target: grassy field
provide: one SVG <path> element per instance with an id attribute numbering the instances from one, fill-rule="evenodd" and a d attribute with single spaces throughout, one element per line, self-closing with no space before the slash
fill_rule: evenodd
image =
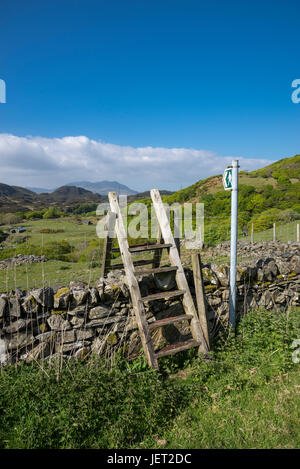
<path id="1" fill-rule="evenodd" d="M 66 284 L 73 280 L 82 280 L 92 284 L 100 277 L 103 249 L 103 240 L 97 237 L 96 225 L 84 225 L 77 219 L 73 217 L 53 219 L 31 221 L 19 224 L 26 228 L 26 232 L 21 234 L 11 234 L 2 245 L 6 248 L 0 251 L 0 260 L 15 256 L 20 253 L 29 255 L 30 254 L 45 255 L 49 260 L 43 263 L 24 264 L 0 270 L 0 291 L 5 292 L 17 288 L 26 288 L 39 287 L 43 285 Z M 150 259 L 153 254 L 136 255 L 134 259 Z M 113 256 L 113 263 L 120 263 L 121 259 L 116 252 Z M 64 247 L 70 248 L 66 254 L 61 253 Z M 48 229 L 49 233 L 41 232 Z M 2 226 L 3 230 L 10 228 Z M 64 246 L 65 242 L 70 246 Z M 167 258 L 165 254 L 163 260 Z"/>
<path id="2" fill-rule="evenodd" d="M 14 256 L 21 252 L 23 254 L 45 254 L 50 261 L 43 263 L 23 264 L 18 266 L 0 270 L 0 292 L 5 292 L 17 288 L 24 288 L 39 287 L 43 285 L 66 284 L 73 280 L 81 280 L 94 284 L 100 276 L 103 247 L 103 241 L 98 238 L 96 232 L 96 225 L 83 225 L 79 219 L 74 217 L 30 221 L 20 224 L 26 228 L 26 232 L 21 234 L 13 234 L 2 244 L 5 248 L 0 251 L 0 259 Z M 296 229 L 297 221 L 277 226 L 277 238 L 283 242 L 296 240 Z M 229 263 L 229 256 L 223 256 L 207 255 L 203 252 L 202 262 Z M 273 229 L 260 232 L 255 232 L 253 241 L 271 241 L 273 237 Z M 187 250 L 183 247 L 181 251 L 182 261 L 185 266 L 191 266 L 191 256 L 194 250 Z M 143 254 L 135 258 L 151 258 L 151 254 Z M 115 253 L 114 258 L 114 263 L 120 263 L 121 259 Z M 60 254 L 66 246 L 70 251 L 65 254 Z M 162 263 L 167 261 L 167 254 L 164 252 Z M 250 241 L 250 237 L 241 237 L 242 241 Z M 40 231 L 49 230 L 49 233 Z M 237 261 L 243 261 L 240 257 Z M 97 221 L 92 219 L 95 224 Z"/>
<path id="3" fill-rule="evenodd" d="M 300 224 L 300 220 L 297 220 L 292 222 L 283 224 L 276 224 L 276 241 L 286 242 L 290 241 L 293 242 L 297 242 L 297 224 Z M 273 227 L 264 231 L 254 232 L 254 242 L 259 241 L 273 241 Z M 248 242 L 252 239 L 250 235 L 241 239 Z"/>
<path id="4" fill-rule="evenodd" d="M 120 356 L 114 365 L 107 367 L 101 359 L 85 363 L 70 363 L 64 366 L 29 364 L 2 367 L 0 374 L 0 448 L 158 448 L 165 450 L 172 448 L 300 448 L 300 395 L 299 364 L 292 361 L 292 341 L 300 337 L 299 312 L 295 310 L 285 314 L 273 313 L 269 311 L 251 312 L 239 324 L 236 336 L 223 337 L 216 346 L 209 361 L 196 357 L 194 350 L 161 360 L 161 376 L 149 369 L 142 358 L 127 364 Z"/>
<path id="5" fill-rule="evenodd" d="M 68 241 L 76 246 L 86 240 L 94 239 L 96 235 L 95 225 L 86 225 L 82 224 L 79 218 L 71 217 L 63 217 L 65 218 L 31 220 L 26 222 L 22 222 L 17 226 L 22 226 L 26 228 L 26 233 L 23 233 L 22 236 L 26 235 L 29 236 L 30 243 L 42 246 L 42 243 L 53 242 Z M 63 232 L 53 233 L 41 233 L 42 229 L 59 230 L 63 230 Z M 15 237 L 12 236 L 12 243 L 14 243 L 19 235 L 15 235 Z M 4 230 L 9 229 L 8 225 L 1 228 Z"/>

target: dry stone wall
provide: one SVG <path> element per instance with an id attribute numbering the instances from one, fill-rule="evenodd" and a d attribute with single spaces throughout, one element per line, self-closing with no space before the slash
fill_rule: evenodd
<path id="1" fill-rule="evenodd" d="M 21 360 L 29 361 L 41 359 L 51 360 L 56 357 L 65 357 L 71 359 L 84 359 L 93 354 L 109 356 L 119 351 L 129 357 L 134 357 L 141 352 L 141 345 L 125 277 L 121 271 L 110 272 L 107 279 L 101 279 L 96 286 L 90 286 L 82 282 L 72 282 L 66 286 L 59 285 L 26 291 L 18 290 L 0 295 L 0 363 L 11 363 Z M 262 308 L 283 311 L 300 305 L 300 256 L 295 253 L 287 259 L 269 257 L 260 259 L 252 265 L 239 266 L 238 271 L 238 311 L 241 315 L 252 309 Z M 221 325 L 227 325 L 229 306 L 229 266 L 210 263 L 204 265 L 202 269 L 206 295 L 209 328 L 212 335 L 216 335 Z M 182 303 L 177 300 L 160 300 L 146 304 L 146 315 L 149 323 L 159 319 L 183 314 Z M 184 322 L 179 325 L 172 325 L 157 329 L 153 333 L 154 347 L 160 347 L 169 342 L 179 342 L 190 338 L 188 324 Z M 140 281 L 141 292 L 143 296 L 159 291 L 174 289 L 174 278 L 160 274 L 144 276 Z M 195 295 L 192 270 L 186 269 L 186 274 L 193 297 Z"/>

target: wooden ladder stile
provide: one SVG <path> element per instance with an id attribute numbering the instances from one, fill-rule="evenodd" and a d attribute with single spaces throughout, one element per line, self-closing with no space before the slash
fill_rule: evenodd
<path id="1" fill-rule="evenodd" d="M 111 209 L 116 215 L 116 220 L 115 229 L 119 244 L 121 255 L 125 270 L 128 286 L 137 323 L 139 330 L 142 343 L 147 360 L 151 367 L 158 370 L 158 363 L 154 351 L 154 349 L 147 321 L 144 307 L 138 282 L 134 273 L 134 267 L 128 243 L 126 231 L 124 225 L 120 208 L 118 202 L 116 192 L 109 192 L 109 200 Z"/>
<path id="2" fill-rule="evenodd" d="M 208 351 L 206 341 L 204 336 L 193 300 L 183 268 L 175 241 L 171 229 L 170 225 L 159 191 L 155 189 L 150 190 L 151 197 L 162 234 L 164 242 L 172 245 L 169 250 L 169 255 L 171 264 L 177 267 L 176 273 L 176 277 L 178 288 L 184 291 L 182 303 L 186 314 L 188 315 L 192 315 L 193 319 L 191 321 L 191 332 L 194 339 L 199 344 L 200 350 L 203 354 L 207 355 Z"/>
<path id="3" fill-rule="evenodd" d="M 207 341 L 202 329 L 181 262 L 177 246 L 171 231 L 169 219 L 158 190 L 151 190 L 151 196 L 158 223 L 157 242 L 149 242 L 142 244 L 129 246 L 126 231 L 116 193 L 111 191 L 108 195 L 111 210 L 107 216 L 107 238 L 104 243 L 104 249 L 102 269 L 103 278 L 107 271 L 118 268 L 124 269 L 135 315 L 145 355 L 150 366 L 154 369 L 158 369 L 158 358 L 176 353 L 194 347 L 206 355 L 208 352 Z M 159 351 L 155 351 L 150 332 L 157 328 L 173 324 L 181 321 L 189 321 L 192 338 L 183 342 L 168 345 Z M 146 316 L 144 303 L 171 298 L 181 298 L 184 314 L 155 321 L 149 325 Z M 142 297 L 138 281 L 139 276 L 150 274 L 156 274 L 175 271 L 177 289 L 154 293 Z M 153 259 L 148 259 L 133 261 L 132 253 L 154 252 Z M 168 251 L 171 266 L 160 266 L 163 248 Z M 122 264 L 111 265 L 111 252 L 117 252 L 121 253 Z M 112 248 L 114 230 L 117 237 L 119 248 Z M 152 264 L 152 268 L 146 269 L 140 267 L 147 264 Z M 111 239 L 108 238 L 111 233 Z"/>

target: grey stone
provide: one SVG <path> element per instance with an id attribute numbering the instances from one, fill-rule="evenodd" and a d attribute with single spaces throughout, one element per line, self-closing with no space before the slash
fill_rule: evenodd
<path id="1" fill-rule="evenodd" d="M 47 321 L 51 329 L 57 331 L 61 331 L 66 330 L 71 328 L 70 323 L 61 316 L 62 315 L 57 314 L 56 315 L 52 315 L 51 317 L 47 319 Z"/>
<path id="2" fill-rule="evenodd" d="M 77 340 L 85 340 L 90 339 L 95 336 L 94 335 L 93 329 L 90 329 L 86 330 L 77 330 L 76 332 L 76 336 Z"/>
<path id="3" fill-rule="evenodd" d="M 85 321 L 85 319 L 83 318 L 79 318 L 81 317 L 74 316 L 71 320 L 70 322 L 74 329 L 76 329 L 82 327 Z"/>
<path id="4" fill-rule="evenodd" d="M 23 300 L 22 305 L 25 311 L 28 315 L 37 314 L 39 314 L 42 310 L 42 305 L 39 303 L 37 301 L 33 296 L 34 295 L 28 294 Z"/>
<path id="5" fill-rule="evenodd" d="M 67 287 L 62 287 L 55 293 L 54 298 L 54 308 L 61 309 L 67 309 L 69 305 L 71 297 L 70 293 L 70 289 Z"/>
<path id="6" fill-rule="evenodd" d="M 86 328 L 92 327 L 107 326 L 120 322 L 121 323 L 122 321 L 126 321 L 126 318 L 122 317 L 106 317 L 108 318 L 96 319 L 89 321 L 91 322 L 86 323 Z"/>
<path id="7" fill-rule="evenodd" d="M 4 298 L 0 297 L 0 318 L 2 318 L 5 314 L 7 310 L 7 300 Z"/>
<path id="8" fill-rule="evenodd" d="M 9 334 L 12 333 L 14 333 L 22 330 L 26 328 L 31 322 L 30 320 L 19 319 L 13 322 L 9 325 L 4 328 L 4 331 Z"/>
<path id="9" fill-rule="evenodd" d="M 8 350 L 22 349 L 23 348 L 31 345 L 34 343 L 35 339 L 32 335 L 27 334 L 26 332 L 19 332 L 15 334 L 7 341 L 7 346 Z"/>
<path id="10" fill-rule="evenodd" d="M 10 298 L 8 304 L 9 314 L 11 317 L 20 318 L 22 314 L 21 306 L 19 300 L 16 298 Z"/>
<path id="11" fill-rule="evenodd" d="M 50 309 L 53 308 L 54 302 L 54 292 L 52 288 L 50 287 L 43 287 L 45 288 L 35 289 L 31 290 L 31 294 L 38 303 L 42 305 L 42 306 Z"/>
<path id="12" fill-rule="evenodd" d="M 9 360 L 9 354 L 7 354 L 7 350 L 6 343 L 4 340 L 0 338 L 0 364 L 7 363 Z"/>
<path id="13" fill-rule="evenodd" d="M 103 318 L 109 316 L 111 312 L 111 308 L 104 306 L 96 306 L 89 311 L 89 319 L 98 319 Z"/>
<path id="14" fill-rule="evenodd" d="M 90 304 L 93 305 L 97 305 L 100 301 L 100 299 L 98 291 L 95 287 L 91 287 L 89 291 L 90 297 Z"/>
<path id="15" fill-rule="evenodd" d="M 71 281 L 69 285 L 71 290 L 72 291 L 76 289 L 79 290 L 85 290 L 87 287 L 88 286 L 86 282 L 82 281 Z"/>
<path id="16" fill-rule="evenodd" d="M 68 309 L 68 314 L 72 316 L 82 316 L 86 314 L 87 314 L 88 310 L 88 306 L 87 304 L 83 304 L 85 305 L 77 306 L 76 308 L 69 310 Z"/>
<path id="17" fill-rule="evenodd" d="M 227 287 L 229 284 L 229 267 L 226 265 L 222 265 L 220 266 L 216 264 L 211 264 L 211 269 L 218 279 L 219 282 L 222 286 Z"/>
<path id="18" fill-rule="evenodd" d="M 36 336 L 36 339 L 40 341 L 38 342 L 50 342 L 50 343 L 54 341 L 56 334 L 54 331 L 47 331 L 49 332 L 45 332 Z"/>
<path id="19" fill-rule="evenodd" d="M 57 343 L 56 350 L 57 352 L 62 353 L 66 353 L 74 351 L 83 347 L 84 346 L 84 342 L 82 341 L 77 341 L 79 342 L 70 343 L 59 345 Z"/>
<path id="20" fill-rule="evenodd" d="M 73 330 L 68 330 L 70 331 L 58 332 L 56 335 L 56 342 L 60 344 L 73 342 L 76 340 L 75 335 L 75 331 Z"/>
<path id="21" fill-rule="evenodd" d="M 74 303 L 78 306 L 83 304 L 87 298 L 87 296 L 88 292 L 84 290 L 73 290 L 72 293 Z"/>
<path id="22" fill-rule="evenodd" d="M 216 275 L 211 269 L 209 264 L 207 265 L 202 267 L 202 269 L 203 281 L 205 285 L 210 285 L 210 284 L 219 286 L 219 281 L 217 276 Z"/>

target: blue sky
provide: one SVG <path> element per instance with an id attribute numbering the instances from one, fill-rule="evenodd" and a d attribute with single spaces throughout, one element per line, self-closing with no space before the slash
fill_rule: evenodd
<path id="1" fill-rule="evenodd" d="M 0 0 L 0 78 L 6 81 L 7 103 L 0 105 L 0 160 L 2 164 L 1 183 L 50 187 L 80 179 L 96 180 L 115 179 L 138 190 L 154 187 L 176 189 L 222 170 L 231 158 L 239 158 L 245 170 L 263 166 L 268 162 L 300 153 L 300 106 L 291 102 L 291 82 L 300 76 L 299 19 L 300 1 L 232 1 L 154 0 L 148 1 L 56 0 Z"/>

